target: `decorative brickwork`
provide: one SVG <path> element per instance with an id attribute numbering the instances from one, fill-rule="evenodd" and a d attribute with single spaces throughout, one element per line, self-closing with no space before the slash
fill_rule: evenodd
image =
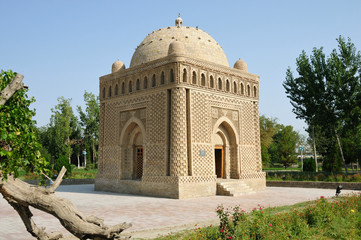
<path id="1" fill-rule="evenodd" d="M 187 152 L 187 131 L 186 108 L 186 90 L 183 88 L 173 88 L 172 91 L 171 122 L 171 138 L 170 140 L 171 144 L 170 153 L 171 165 L 170 172 L 171 176 L 184 176 L 188 175 L 188 166 L 187 159 L 188 161 Z"/>

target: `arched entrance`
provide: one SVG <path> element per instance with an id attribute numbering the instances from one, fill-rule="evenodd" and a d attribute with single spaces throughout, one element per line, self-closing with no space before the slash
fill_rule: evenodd
<path id="1" fill-rule="evenodd" d="M 214 149 L 214 161 L 215 173 L 218 178 L 237 178 L 238 174 L 237 166 L 238 166 L 237 162 L 238 157 L 237 150 L 237 138 L 235 133 L 234 128 L 228 121 L 219 120 L 215 126 L 213 133 L 213 138 L 212 138 Z"/>
<path id="2" fill-rule="evenodd" d="M 141 179 L 143 175 L 144 169 L 145 156 L 144 141 L 144 128 L 140 120 L 136 119 L 132 121 L 128 121 L 123 130 L 121 134 L 122 164 L 122 175 L 124 179 Z"/>

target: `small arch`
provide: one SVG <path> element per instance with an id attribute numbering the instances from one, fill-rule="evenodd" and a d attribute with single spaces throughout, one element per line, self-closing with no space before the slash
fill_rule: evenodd
<path id="1" fill-rule="evenodd" d="M 136 81 L 136 89 L 137 91 L 140 90 L 140 81 L 138 78 Z"/>
<path id="2" fill-rule="evenodd" d="M 230 89 L 230 84 L 228 78 L 226 81 L 226 91 L 228 91 L 229 93 Z"/>
<path id="3" fill-rule="evenodd" d="M 133 89 L 132 88 L 132 81 L 129 81 L 129 93 L 131 93 Z"/>
<path id="4" fill-rule="evenodd" d="M 201 85 L 204 86 L 206 85 L 206 82 L 204 73 L 202 73 L 201 76 Z"/>
<path id="5" fill-rule="evenodd" d="M 174 82 L 174 72 L 172 68 L 170 71 L 170 82 Z"/>
<path id="6" fill-rule="evenodd" d="M 222 82 L 221 78 L 218 78 L 218 90 L 222 90 Z"/>
<path id="7" fill-rule="evenodd" d="M 147 89 L 148 84 L 148 80 L 147 77 L 144 77 L 143 85 L 143 89 Z"/>
<path id="8" fill-rule="evenodd" d="M 153 74 L 152 79 L 152 87 L 155 87 L 156 85 L 156 78 L 155 74 Z"/>
<path id="9" fill-rule="evenodd" d="M 250 96 L 251 92 L 250 87 L 251 86 L 247 85 L 247 96 Z"/>
<path id="10" fill-rule="evenodd" d="M 118 84 L 116 84 L 115 89 L 115 96 L 118 96 Z"/>
<path id="11" fill-rule="evenodd" d="M 192 84 L 197 84 L 197 75 L 195 71 L 193 71 L 192 76 Z"/>
<path id="12" fill-rule="evenodd" d="M 109 85 L 108 97 L 110 98 L 112 93 L 111 85 L 110 87 Z"/>
<path id="13" fill-rule="evenodd" d="M 183 82 L 187 82 L 187 70 L 185 69 L 183 69 Z"/>
<path id="14" fill-rule="evenodd" d="M 240 85 L 240 91 L 241 95 L 244 95 L 244 85 L 242 82 Z"/>
<path id="15" fill-rule="evenodd" d="M 125 84 L 126 83 L 122 82 L 121 91 L 122 94 L 126 93 L 125 92 Z"/>
<path id="16" fill-rule="evenodd" d="M 210 77 L 210 88 L 214 88 L 214 79 L 212 75 Z"/>
<path id="17" fill-rule="evenodd" d="M 237 93 L 237 84 L 234 80 L 233 85 L 233 89 L 234 93 Z"/>
<path id="18" fill-rule="evenodd" d="M 106 92 L 105 87 L 103 87 L 102 94 L 102 98 L 104 99 L 106 95 L 105 90 Z"/>
<path id="19" fill-rule="evenodd" d="M 162 71 L 161 76 L 161 85 L 165 84 L 165 80 L 164 71 Z"/>
<path id="20" fill-rule="evenodd" d="M 253 96 L 256 97 L 257 97 L 257 89 L 255 85 L 253 88 Z"/>

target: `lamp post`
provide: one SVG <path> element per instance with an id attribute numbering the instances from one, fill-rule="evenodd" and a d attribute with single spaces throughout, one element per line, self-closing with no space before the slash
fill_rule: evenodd
<path id="1" fill-rule="evenodd" d="M 83 149 L 84 161 L 84 166 L 86 169 L 86 156 L 87 152 L 84 150 Z"/>
<path id="2" fill-rule="evenodd" d="M 301 168 L 303 172 L 303 153 L 304 147 L 302 146 L 300 146 L 299 149 L 301 152 Z"/>

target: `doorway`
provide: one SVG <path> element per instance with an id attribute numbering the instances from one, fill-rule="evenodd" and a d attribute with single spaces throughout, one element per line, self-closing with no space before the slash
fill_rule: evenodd
<path id="1" fill-rule="evenodd" d="M 136 164 L 135 179 L 140 179 L 142 178 L 143 170 L 143 147 L 136 147 Z"/>
<path id="2" fill-rule="evenodd" d="M 223 178 L 223 148 L 222 146 L 220 147 L 215 147 L 215 162 L 216 174 L 217 178 Z"/>

